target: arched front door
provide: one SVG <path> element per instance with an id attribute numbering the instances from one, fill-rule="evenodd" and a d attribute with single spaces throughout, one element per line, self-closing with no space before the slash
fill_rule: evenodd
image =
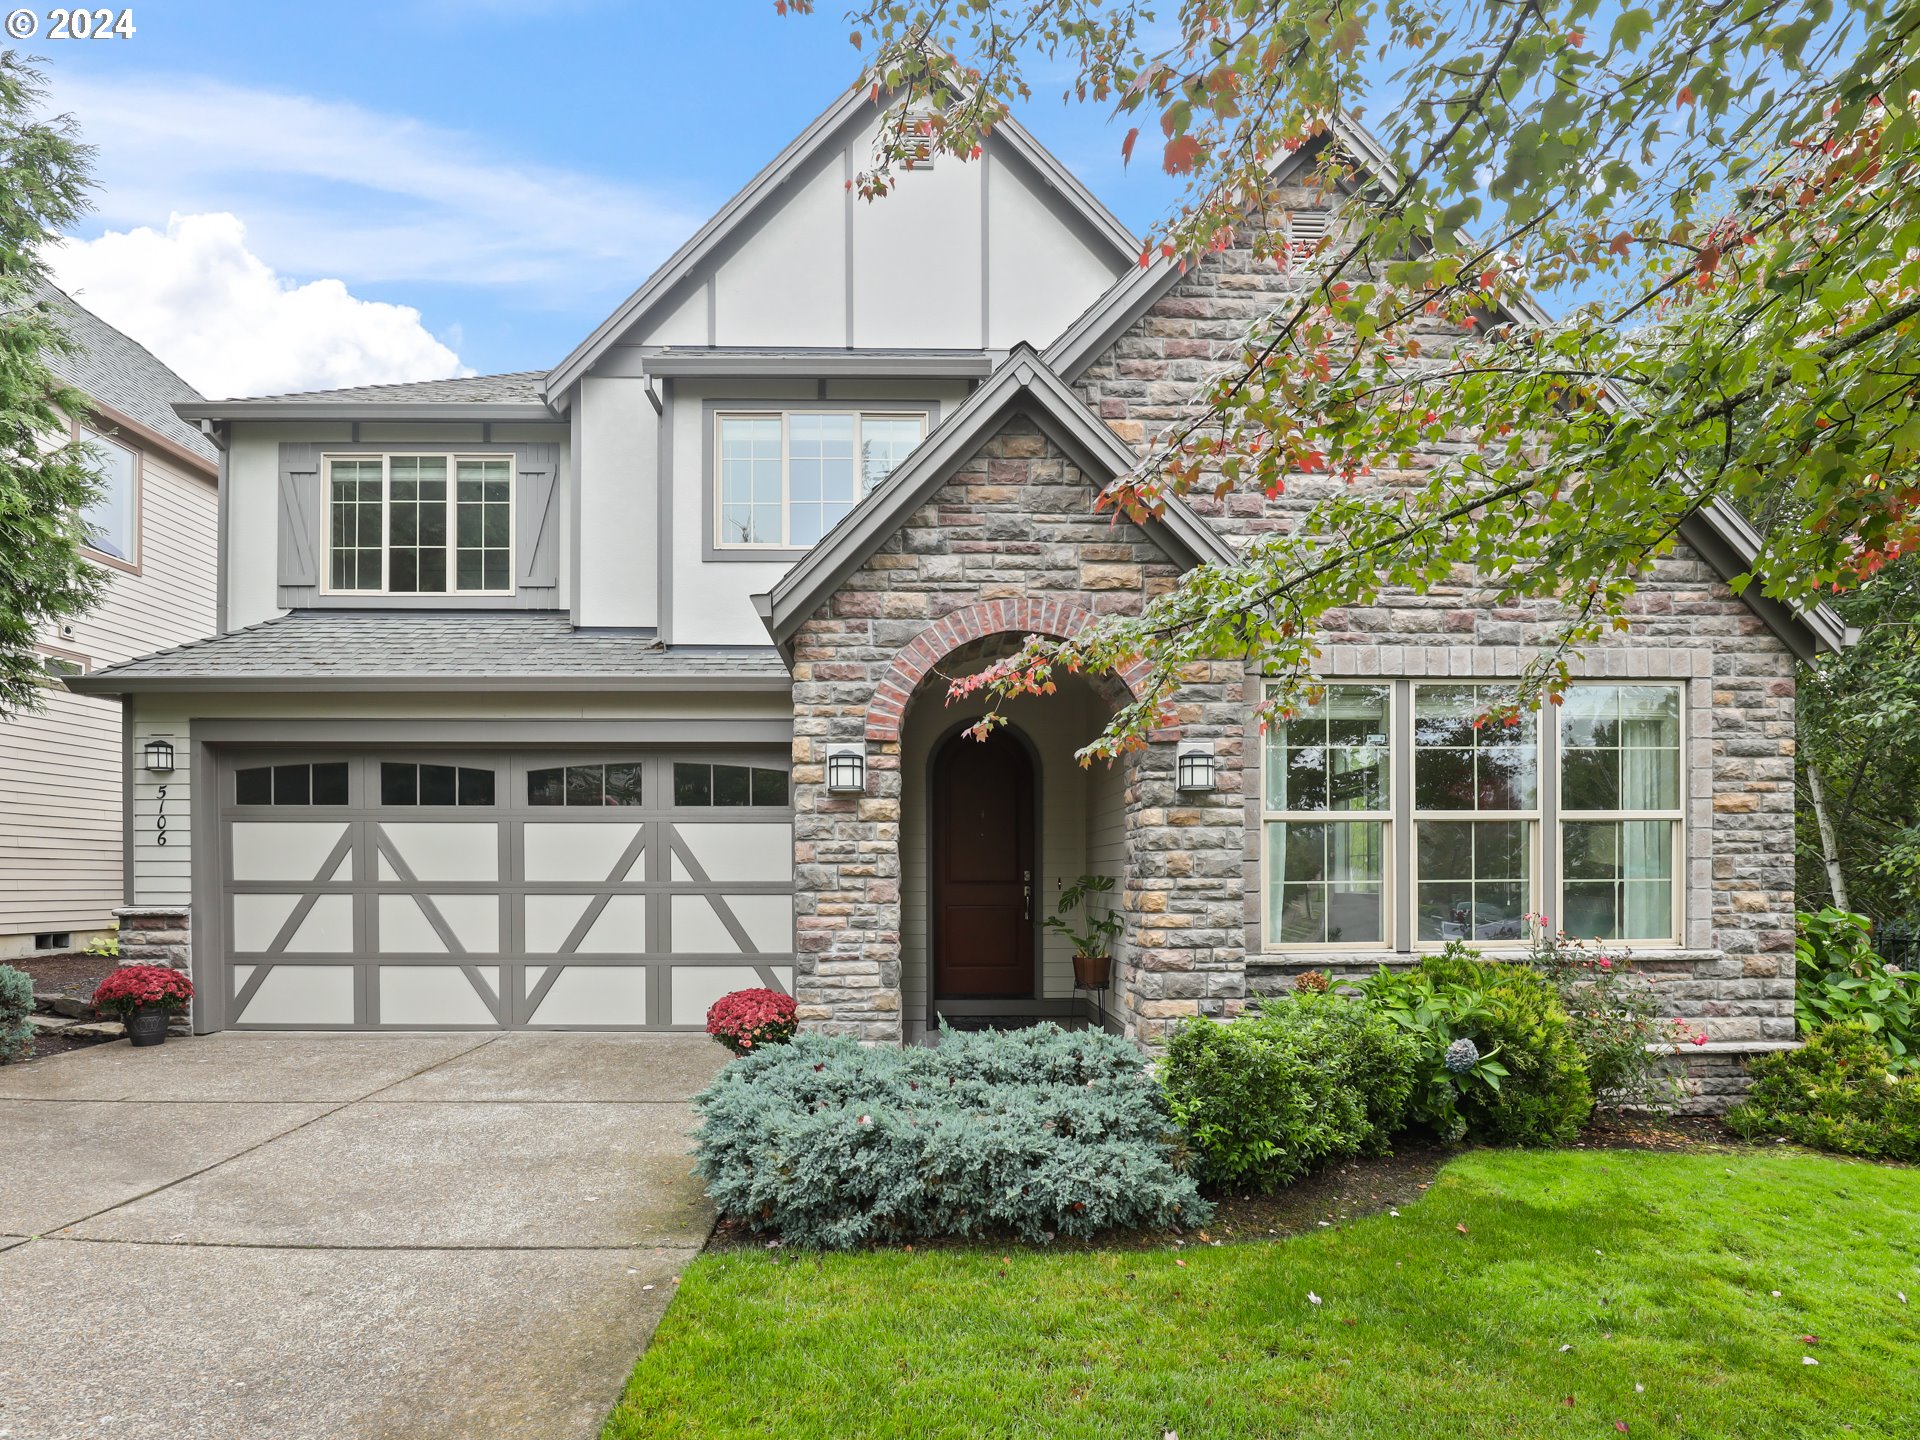
<path id="1" fill-rule="evenodd" d="M 931 925 L 934 991 L 937 998 L 1034 997 L 1035 800 L 1034 767 L 1026 748 L 1003 726 L 982 743 L 963 730 L 946 739 L 934 756 L 931 855 L 933 870 Z"/>

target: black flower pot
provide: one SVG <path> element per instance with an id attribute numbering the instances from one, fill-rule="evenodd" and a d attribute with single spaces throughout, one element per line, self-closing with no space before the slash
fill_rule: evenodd
<path id="1" fill-rule="evenodd" d="M 166 1009 L 155 1007 L 142 1007 L 131 1012 L 124 1021 L 126 1031 L 133 1047 L 154 1046 L 163 1044 L 166 1040 L 170 1016 Z"/>

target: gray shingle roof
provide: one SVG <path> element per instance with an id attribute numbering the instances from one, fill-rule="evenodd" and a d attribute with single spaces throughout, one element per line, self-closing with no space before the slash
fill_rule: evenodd
<path id="1" fill-rule="evenodd" d="M 789 683 L 788 670 L 774 646 L 661 647 L 648 631 L 575 629 L 565 615 L 541 612 L 354 610 L 305 610 L 74 677 L 82 692 L 113 694 L 131 690 L 206 689 L 263 687 L 315 689 L 678 689 L 781 688 Z"/>
<path id="2" fill-rule="evenodd" d="M 54 308 L 75 348 L 71 354 L 50 356 L 51 367 L 62 379 L 95 400 L 215 465 L 218 454 L 197 429 L 175 415 L 172 404 L 203 399 L 197 391 L 144 347 L 110 325 L 49 282 L 37 285 L 39 297 Z"/>
<path id="3" fill-rule="evenodd" d="M 253 397 L 235 397 L 234 403 L 261 402 L 362 402 L 373 405 L 424 402 L 479 402 L 542 403 L 544 372 L 528 371 L 495 375 L 460 377 L 400 383 L 391 383 Z"/>

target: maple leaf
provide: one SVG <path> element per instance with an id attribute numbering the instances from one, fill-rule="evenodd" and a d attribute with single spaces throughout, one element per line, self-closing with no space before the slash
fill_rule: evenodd
<path id="1" fill-rule="evenodd" d="M 1184 174 L 1192 171 L 1203 150 L 1202 142 L 1190 135 L 1180 135 L 1169 141 L 1164 151 L 1163 166 L 1168 174 Z"/>

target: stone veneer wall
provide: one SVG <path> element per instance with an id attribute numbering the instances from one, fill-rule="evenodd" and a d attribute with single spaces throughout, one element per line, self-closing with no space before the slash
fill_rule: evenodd
<path id="1" fill-rule="evenodd" d="M 180 907 L 131 906 L 114 909 L 113 913 L 119 925 L 119 960 L 122 965 L 146 964 L 191 971 L 191 939 L 190 910 Z"/>
<path id="2" fill-rule="evenodd" d="M 1028 419 L 1013 417 L 802 626 L 794 638 L 797 1000 L 809 1028 L 884 1042 L 900 1041 L 900 753 L 896 658 L 911 653 L 921 679 L 911 704 L 943 706 L 948 677 L 968 672 L 969 663 L 940 666 L 946 655 L 1001 634 L 1010 648 L 1035 628 L 1061 634 L 1078 614 L 1137 613 L 1146 598 L 1173 585 L 1180 570 L 1152 538 L 1093 512 L 1094 486 Z M 1245 695 L 1237 667 L 1220 666 L 1196 675 L 1178 710 L 1182 735 L 1215 739 L 1224 779 L 1220 790 L 1191 804 L 1174 791 L 1171 736 L 1127 760 L 1128 864 L 1122 902 L 1127 921 L 1111 1004 L 1128 1033 L 1149 1042 L 1198 1007 L 1220 1010 L 1243 994 L 1243 799 L 1238 785 Z M 867 743 L 869 786 L 862 796 L 833 796 L 824 787 L 824 758 L 832 743 Z"/>
<path id="3" fill-rule="evenodd" d="M 1731 1057 L 1759 1044 L 1777 1047 L 1792 1038 L 1794 660 L 1788 650 L 1695 554 L 1685 547 L 1661 564 L 1636 598 L 1631 631 L 1590 652 L 1582 669 L 1586 675 L 1671 678 L 1686 682 L 1689 702 L 1686 950 L 1644 955 L 1643 968 L 1657 977 L 1669 1012 L 1704 1025 L 1711 1039 L 1707 1053 Z M 1191 398 L 1204 377 L 1236 359 L 1246 325 L 1303 283 L 1242 248 L 1208 255 L 1089 368 L 1076 387 L 1084 400 L 1117 434 L 1143 452 L 1166 423 L 1192 413 Z M 1374 605 L 1332 615 L 1320 672 L 1329 677 L 1482 677 L 1515 674 L 1550 628 L 1553 610 L 1545 605 L 1490 609 L 1463 574 L 1461 584 L 1425 595 L 1389 594 Z M 1303 477 L 1273 502 L 1257 494 L 1196 498 L 1192 504 L 1230 534 L 1279 530 L 1338 482 Z M 1250 987 L 1259 992 L 1283 986 L 1300 970 L 1326 961 L 1313 955 L 1261 956 L 1258 937 L 1257 836 L 1249 823 L 1246 878 Z M 1276 197 L 1284 209 L 1321 204 L 1315 192 L 1293 188 Z M 1250 741 L 1248 793 L 1257 791 L 1257 759 Z"/>

